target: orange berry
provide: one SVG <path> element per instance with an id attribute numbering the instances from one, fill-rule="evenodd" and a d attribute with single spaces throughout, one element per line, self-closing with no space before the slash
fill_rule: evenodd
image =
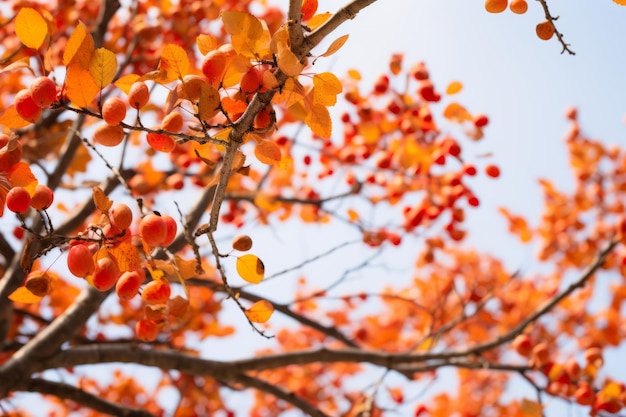
<path id="1" fill-rule="evenodd" d="M 125 136 L 125 133 L 122 127 L 118 125 L 111 125 L 104 123 L 97 126 L 93 134 L 93 142 L 98 143 L 102 145 L 111 147 L 116 146 L 121 143 Z"/>
<path id="2" fill-rule="evenodd" d="M 489 165 L 485 167 L 485 171 L 487 175 L 493 178 L 498 178 L 500 175 L 500 169 L 495 165 Z"/>
<path id="3" fill-rule="evenodd" d="M 49 77 L 42 76 L 35 79 L 29 88 L 31 97 L 37 106 L 41 108 L 45 108 L 49 107 L 52 103 L 56 101 L 57 92 L 56 88 L 56 84 Z"/>
<path id="4" fill-rule="evenodd" d="M 159 133 L 149 132 L 146 137 L 148 143 L 151 148 L 157 151 L 168 153 L 172 151 L 176 146 L 176 142 L 171 136 L 164 134 Z"/>
<path id="5" fill-rule="evenodd" d="M 116 284 L 116 293 L 121 300 L 129 300 L 138 294 L 139 289 L 145 279 L 145 275 L 143 274 L 143 270 L 138 270 L 134 271 L 127 271 L 123 273 L 119 278 Z"/>
<path id="6" fill-rule="evenodd" d="M 246 94 L 253 94 L 260 90 L 262 86 L 263 80 L 262 73 L 257 67 L 253 66 L 245 73 L 244 73 L 240 81 L 240 89 Z"/>
<path id="7" fill-rule="evenodd" d="M 176 236 L 177 228 L 177 224 L 175 220 L 171 216 L 167 215 L 163 215 L 162 218 L 165 224 L 166 228 L 166 234 L 164 239 L 161 244 L 163 247 L 167 247 L 172 243 Z"/>
<path id="8" fill-rule="evenodd" d="M 92 279 L 93 285 L 98 291 L 107 291 L 114 287 L 120 274 L 117 264 L 110 258 L 106 257 L 98 260 L 96 264 Z"/>
<path id="9" fill-rule="evenodd" d="M 512 345 L 518 354 L 525 357 L 528 357 L 532 351 L 533 345 L 532 340 L 528 334 L 520 334 L 513 340 Z"/>
<path id="10" fill-rule="evenodd" d="M 144 107 L 148 103 L 150 96 L 149 90 L 146 84 L 142 81 L 138 81 L 133 83 L 128 94 L 128 102 L 130 106 L 136 109 L 140 109 Z"/>
<path id="11" fill-rule="evenodd" d="M 485 2 L 485 6 L 484 6 L 487 12 L 492 13 L 500 13 L 506 10 L 508 4 L 508 0 L 486 0 Z"/>
<path id="12" fill-rule="evenodd" d="M 171 132 L 177 133 L 181 131 L 183 127 L 184 122 L 183 117 L 179 112 L 172 112 L 166 116 L 163 120 L 161 124 L 161 128 L 166 131 Z"/>
<path id="13" fill-rule="evenodd" d="M 36 104 L 32 97 L 29 89 L 23 89 L 18 92 L 15 96 L 14 101 L 15 108 L 19 116 L 23 119 L 29 122 L 33 123 L 38 120 L 41 116 L 42 112 L 41 108 Z"/>
<path id="14" fill-rule="evenodd" d="M 126 103 L 119 97 L 111 97 L 106 99 L 102 106 L 102 116 L 105 122 L 110 125 L 119 125 L 121 121 L 123 121 L 126 115 Z"/>
<path id="15" fill-rule="evenodd" d="M 157 337 L 159 332 L 158 328 L 158 324 L 152 320 L 143 319 L 137 322 L 135 329 L 136 334 L 137 338 L 145 342 L 150 342 L 155 341 Z"/>
<path id="16" fill-rule="evenodd" d="M 525 14 L 528 9 L 528 4 L 526 0 L 512 0 L 509 6 L 510 10 L 514 13 L 519 14 Z"/>
<path id="17" fill-rule="evenodd" d="M 149 246 L 155 247 L 161 245 L 166 238 L 167 234 L 167 226 L 162 217 L 152 213 L 150 213 L 141 219 L 139 226 L 139 232 L 145 243 Z"/>
<path id="18" fill-rule="evenodd" d="M 54 194 L 52 190 L 47 186 L 42 184 L 38 184 L 32 196 L 30 204 L 33 209 L 37 210 L 41 210 L 46 209 L 51 206 L 54 198 Z"/>
<path id="19" fill-rule="evenodd" d="M 231 44 L 226 44 L 218 48 L 207 53 L 202 62 L 202 71 L 212 85 L 216 87 L 220 84 L 229 65 L 236 54 L 236 53 Z"/>
<path id="20" fill-rule="evenodd" d="M 595 397 L 594 391 L 586 381 L 581 381 L 581 382 L 575 392 L 574 395 L 577 403 L 581 405 L 589 405 L 593 404 Z"/>
<path id="21" fill-rule="evenodd" d="M 119 203 L 112 207 L 111 212 L 111 220 L 114 225 L 120 230 L 125 230 L 129 228 L 132 222 L 133 216 L 132 211 L 127 204 Z"/>
<path id="22" fill-rule="evenodd" d="M 534 346 L 531 353 L 532 362 L 533 366 L 538 367 L 545 365 L 549 360 L 549 349 L 547 343 L 541 342 Z"/>
<path id="23" fill-rule="evenodd" d="M 72 247 L 71 247 L 68 253 L 67 262 L 68 267 L 71 273 L 75 276 L 83 278 L 93 273 L 95 269 L 95 265 L 92 253 L 86 244 L 78 244 Z"/>
<path id="24" fill-rule="evenodd" d="M 6 195 L 6 202 L 7 208 L 11 211 L 15 213 L 24 214 L 28 209 L 30 205 L 31 200 L 31 196 L 25 188 L 21 187 L 12 187 Z"/>
<path id="25" fill-rule="evenodd" d="M 555 29 L 553 24 L 549 21 L 545 21 L 538 24 L 537 23 L 536 29 L 536 33 L 539 38 L 543 40 L 547 40 L 551 39 L 555 32 Z"/>
<path id="26" fill-rule="evenodd" d="M 142 299 L 148 304 L 165 304 L 169 298 L 171 294 L 171 288 L 169 282 L 161 279 L 157 279 L 150 282 L 144 286 L 142 293 Z"/>

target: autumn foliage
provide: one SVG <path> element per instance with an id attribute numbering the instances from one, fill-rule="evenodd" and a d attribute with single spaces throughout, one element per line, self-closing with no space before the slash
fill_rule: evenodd
<path id="1" fill-rule="evenodd" d="M 539 247 L 540 272 L 510 270 L 501 259 L 466 246 L 468 212 L 479 209 L 484 195 L 473 180 L 498 181 L 507 168 L 467 150 L 489 133 L 489 116 L 462 103 L 463 83 L 451 79 L 446 85 L 434 82 L 426 62 L 407 62 L 401 52 L 390 55 L 388 70 L 368 83 L 357 68 L 339 75 L 314 64 L 342 51 L 350 36 L 337 28 L 376 0 L 354 0 L 334 11 L 319 10 L 318 0 L 291 0 L 285 9 L 254 1 L 102 2 L 10 2 L 0 10 L 0 129 L 0 341 L 0 411 L 7 416 L 43 415 L 216 416 L 277 416 L 295 409 L 312 416 L 541 416 L 546 398 L 559 399 L 590 415 L 614 414 L 626 406 L 626 382 L 605 377 L 607 348 L 622 346 L 624 284 L 614 284 L 606 309 L 591 308 L 603 274 L 626 275 L 625 150 L 586 137 L 573 109 L 566 114 L 570 127 L 565 140 L 576 188 L 566 193 L 544 178 L 539 184 L 544 198 L 540 221 L 534 225 L 510 208 L 499 208 L 511 236 Z M 358 237 L 278 268 L 275 263 L 291 256 L 268 251 L 267 235 L 295 227 L 331 234 L 339 223 Z M 535 26 L 538 38 L 560 43 L 564 52 L 572 53 L 544 0 L 486 0 L 486 12 L 523 14 L 538 6 L 546 18 Z M 410 247 L 415 267 L 403 281 L 389 282 L 372 264 L 379 255 L 403 256 Z M 420 395 L 446 368 L 456 369 L 445 391 Z M 355 268 L 334 272 L 332 258 L 356 247 Z M 158 370 L 156 379 L 117 366 L 120 362 Z M 376 279 L 374 286 L 350 281 L 354 273 Z M 43 401 L 34 404 L 24 401 L 21 392 L 39 393 Z M 321 265 L 329 283 L 307 269 L 309 264 Z M 218 340 L 232 343 L 233 352 L 212 350 Z M 106 376 L 89 369 L 96 364 L 108 364 Z M 231 394 L 246 395 L 243 407 Z"/>

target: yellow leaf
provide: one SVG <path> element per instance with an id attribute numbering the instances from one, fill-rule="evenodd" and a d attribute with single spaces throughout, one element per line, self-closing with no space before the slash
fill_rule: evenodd
<path id="1" fill-rule="evenodd" d="M 313 95 L 313 102 L 327 106 L 331 106 L 336 104 L 336 96 L 342 92 L 342 85 L 339 79 L 333 74 L 329 72 L 324 72 L 313 76 L 313 82 L 314 86 Z"/>
<path id="2" fill-rule="evenodd" d="M 111 83 L 117 71 L 117 60 L 115 54 L 105 48 L 97 48 L 92 55 L 89 65 L 89 72 L 101 90 L 102 89 Z"/>
<path id="3" fill-rule="evenodd" d="M 350 35 L 346 34 L 338 38 L 334 41 L 333 41 L 329 47 L 323 54 L 319 55 L 319 57 L 327 57 L 333 54 L 339 50 L 345 43 Z"/>
<path id="4" fill-rule="evenodd" d="M 116 261 L 120 271 L 132 271 L 141 267 L 142 259 L 138 248 L 128 241 L 124 241 L 108 250 L 109 256 Z M 126 232 L 129 233 L 128 229 Z"/>
<path id="5" fill-rule="evenodd" d="M 454 81 L 449 84 L 446 90 L 446 93 L 450 95 L 456 94 L 457 93 L 461 91 L 463 86 L 462 85 L 460 82 L 456 81 Z"/>
<path id="6" fill-rule="evenodd" d="M 313 104 L 306 117 L 305 122 L 313 132 L 315 134 L 321 137 L 326 139 L 330 138 L 332 131 L 332 123 L 328 109 L 324 105 L 318 104 Z"/>
<path id="7" fill-rule="evenodd" d="M 231 43 L 236 52 L 249 58 L 262 58 L 270 54 L 270 49 L 269 47 L 271 38 L 267 26 L 262 23 L 258 18 L 248 13 L 236 11 L 225 11 L 221 13 L 221 18 L 224 24 L 224 28 L 231 36 Z"/>
<path id="8" fill-rule="evenodd" d="M 304 66 L 291 50 L 288 48 L 280 48 L 277 57 L 277 63 L 279 68 L 287 75 L 293 77 L 297 76 L 301 73 Z"/>
<path id="9" fill-rule="evenodd" d="M 33 9 L 25 7 L 20 10 L 15 20 L 15 32 L 20 41 L 26 46 L 33 49 L 39 49 L 46 37 L 48 29 L 48 25 L 40 13 Z"/>
<path id="10" fill-rule="evenodd" d="M 7 128 L 16 129 L 21 128 L 27 126 L 31 124 L 31 122 L 25 120 L 20 117 L 16 110 L 14 105 L 10 105 L 6 110 L 0 117 L 0 125 L 1 125 Z"/>
<path id="11" fill-rule="evenodd" d="M 132 85 L 139 79 L 139 75 L 135 74 L 129 74 L 122 77 L 115 81 L 114 85 L 119 88 L 124 92 L 128 94 Z"/>
<path id="12" fill-rule="evenodd" d="M 24 286 L 21 286 L 11 293 L 8 298 L 13 301 L 23 303 L 30 304 L 39 302 L 42 298 L 42 297 L 35 295 Z"/>
<path id="13" fill-rule="evenodd" d="M 359 71 L 354 69 L 350 69 L 349 71 L 348 69 L 348 74 L 350 77 L 351 78 L 358 81 L 362 79 L 361 75 Z"/>
<path id="14" fill-rule="evenodd" d="M 533 401 L 523 398 L 520 405 L 521 411 L 526 415 L 530 417 L 539 417 L 543 415 L 543 406 L 535 401 Z"/>
<path id="15" fill-rule="evenodd" d="M 166 70 L 168 83 L 177 79 L 182 80 L 184 76 L 188 74 L 190 65 L 188 56 L 184 49 L 177 45 L 173 44 L 167 44 L 164 48 L 161 56 L 161 60 L 159 66 L 159 70 Z"/>
<path id="16" fill-rule="evenodd" d="M 332 13 L 326 12 L 324 13 L 316 14 L 307 22 L 307 26 L 312 30 L 314 30 L 326 22 L 332 15 Z"/>
<path id="17" fill-rule="evenodd" d="M 72 63 L 68 68 L 65 82 L 67 95 L 68 97 L 74 105 L 80 108 L 85 108 L 89 107 L 101 88 L 99 87 L 89 71 L 77 64 Z"/>
<path id="18" fill-rule="evenodd" d="M 245 310 L 245 314 L 251 322 L 258 323 L 263 323 L 267 322 L 270 318 L 274 311 L 274 307 L 269 301 L 265 300 L 261 300 L 256 302 L 249 308 Z"/>
<path id="19" fill-rule="evenodd" d="M 196 39 L 196 44 L 201 55 L 205 55 L 209 52 L 213 50 L 217 49 L 217 42 L 216 38 L 211 35 L 205 34 L 199 34 Z"/>
<path id="20" fill-rule="evenodd" d="M 280 149 L 278 145 L 274 141 L 268 140 L 263 140 L 257 144 L 255 148 L 255 155 L 259 161 L 265 164 L 272 165 L 279 163 L 282 157 Z"/>
<path id="21" fill-rule="evenodd" d="M 94 205 L 95 203 L 96 208 L 104 213 L 108 212 L 111 207 L 113 203 L 105 194 L 101 188 L 96 186 L 92 190 Z"/>
<path id="22" fill-rule="evenodd" d="M 65 46 L 63 53 L 63 64 L 68 67 L 70 63 L 74 63 L 85 69 L 88 68 L 94 49 L 94 42 L 90 33 L 88 33 L 85 24 L 79 21 L 75 29 L 70 36 Z"/>
<path id="23" fill-rule="evenodd" d="M 446 108 L 443 113 L 444 117 L 452 121 L 459 122 L 469 121 L 473 120 L 471 115 L 469 113 L 463 106 L 456 102 L 451 102 Z"/>
<path id="24" fill-rule="evenodd" d="M 238 258 L 236 263 L 236 267 L 237 271 L 241 278 L 248 282 L 255 284 L 260 283 L 264 277 L 264 265 L 262 261 L 255 255 L 250 254 L 246 254 Z"/>

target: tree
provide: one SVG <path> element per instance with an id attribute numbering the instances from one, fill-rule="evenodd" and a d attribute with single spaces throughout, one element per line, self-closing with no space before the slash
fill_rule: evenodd
<path id="1" fill-rule="evenodd" d="M 621 305 L 626 295 L 626 285 L 614 284 L 609 301 L 598 310 L 593 297 L 607 286 L 602 277 L 626 274 L 626 218 L 624 214 L 626 151 L 589 138 L 581 131 L 575 109 L 569 110 L 566 144 L 576 188 L 564 193 L 548 179 L 539 182 L 545 199 L 540 222 L 534 226 L 511 209 L 500 209 L 513 237 L 540 245 L 538 272 L 509 269 L 503 260 L 464 246 L 467 212 L 479 206 L 482 196 L 472 185 L 472 177 L 499 178 L 500 166 L 475 159 L 463 150 L 482 137 L 490 119 L 455 100 L 462 83 L 435 86 L 425 62 L 407 63 L 398 52 L 390 57 L 388 71 L 367 86 L 356 69 L 346 75 L 317 70 L 315 63 L 340 52 L 348 37 L 334 31 L 376 0 L 353 0 L 331 13 L 318 13 L 317 0 L 290 0 L 286 11 L 263 2 L 241 1 L 118 2 L 105 0 L 45 7 L 37 3 L 14 2 L 4 12 L 1 30 L 3 50 L 0 91 L 0 212 L 2 216 L 0 302 L 0 404 L 4 415 L 27 415 L 44 409 L 51 414 L 138 416 L 161 415 L 287 415 L 291 409 L 314 416 L 414 415 L 418 416 L 543 415 L 546 399 L 559 399 L 595 416 L 618 412 L 626 403 L 626 383 L 606 374 L 605 350 L 623 345 Z M 270 235 L 294 227 L 313 227 L 325 249 L 295 260 L 267 249 Z M 415 271 L 389 283 L 377 260 L 397 255 L 407 245 L 416 251 Z M 564 53 L 573 54 L 545 0 L 539 2 L 546 20 L 536 26 L 537 37 L 558 42 Z M 486 0 L 486 11 L 524 13 L 529 6 L 524 0 Z M 446 390 L 425 394 L 421 391 L 450 368 L 457 370 Z M 248 346 L 233 353 L 211 351 L 210 344 L 232 337 Z M 309 265 L 319 265 L 331 279 L 305 276 Z M 23 392 L 39 393 L 45 402 L 34 405 L 20 399 Z M 351 267 L 334 272 L 337 258 L 356 257 Z M 351 231 L 356 240 L 336 235 L 337 227 Z M 159 370 L 155 380 L 141 375 L 147 368 Z M 507 384 L 523 388 L 520 394 L 507 391 Z M 345 111 L 330 115 L 338 101 Z M 119 363 L 138 365 L 131 372 Z"/>

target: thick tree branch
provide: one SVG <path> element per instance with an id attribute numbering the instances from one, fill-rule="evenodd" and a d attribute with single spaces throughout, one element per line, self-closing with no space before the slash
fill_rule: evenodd
<path id="1" fill-rule="evenodd" d="M 154 417 L 154 415 L 144 410 L 121 405 L 106 400 L 96 395 L 87 392 L 79 388 L 63 383 L 45 380 L 40 378 L 34 378 L 26 381 L 19 385 L 16 390 L 41 393 L 55 396 L 61 399 L 73 401 L 91 409 L 114 416 L 125 417 Z"/>

